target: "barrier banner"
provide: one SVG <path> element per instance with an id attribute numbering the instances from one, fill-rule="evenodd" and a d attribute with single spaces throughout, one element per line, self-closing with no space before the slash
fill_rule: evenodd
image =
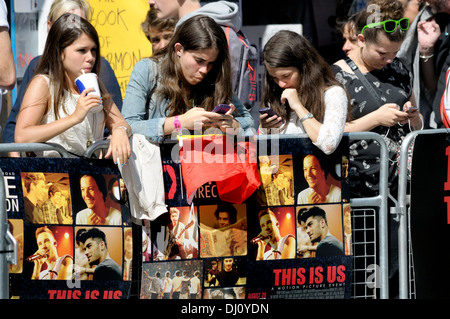
<path id="1" fill-rule="evenodd" d="M 351 294 L 352 272 L 352 250 L 350 234 L 351 225 L 347 178 L 348 149 L 348 138 L 344 137 L 336 151 L 330 155 L 326 155 L 313 145 L 308 138 L 268 135 L 235 142 L 234 147 L 226 146 L 228 151 L 239 152 L 242 144 L 245 156 L 223 156 L 227 151 L 218 149 L 220 143 L 211 139 L 210 145 L 203 139 L 199 144 L 204 155 L 196 157 L 201 151 L 188 152 L 187 145 L 192 145 L 183 140 L 183 165 L 180 164 L 179 145 L 175 143 L 161 144 L 161 154 L 168 211 L 143 227 L 144 236 L 142 275 L 140 294 L 141 299 L 266 299 L 350 298 Z M 234 166 L 227 160 L 238 161 L 246 160 L 246 171 L 251 173 L 256 166 L 260 181 L 259 187 L 243 201 L 240 193 L 233 202 L 223 187 L 217 187 L 214 177 L 223 184 L 223 167 L 215 169 L 212 164 Z M 198 174 L 206 174 L 211 180 L 198 187 L 193 199 L 186 191 L 186 185 L 191 184 L 189 179 L 203 180 Z M 254 186 L 255 179 L 244 180 Z M 189 166 L 189 174 L 182 170 Z"/>
<path id="2" fill-rule="evenodd" d="M 447 134 L 420 134 L 415 138 L 413 158 L 411 169 L 411 183 L 410 240 L 412 251 L 412 271 L 410 275 L 410 281 L 414 283 L 413 290 L 417 299 L 450 299 L 450 293 L 448 289 L 450 282 L 449 278 L 446 274 L 445 266 L 449 264 L 450 258 L 446 252 L 448 236 L 450 231 L 450 142 Z"/>
<path id="3" fill-rule="evenodd" d="M 0 166 L 4 174 L 8 220 L 11 232 L 18 242 L 18 265 L 10 265 L 10 298 L 17 299 L 126 299 L 130 297 L 131 279 L 130 271 L 133 259 L 131 219 L 123 186 L 117 168 L 111 160 L 64 159 L 58 158 L 0 158 Z"/>

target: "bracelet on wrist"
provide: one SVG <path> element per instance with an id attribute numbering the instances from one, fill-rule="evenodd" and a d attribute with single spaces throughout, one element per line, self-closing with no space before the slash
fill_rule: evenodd
<path id="1" fill-rule="evenodd" d="M 300 119 L 300 123 L 303 123 L 305 120 L 313 118 L 313 114 L 309 112 L 309 113 L 305 115 L 305 116 Z"/>
<path id="2" fill-rule="evenodd" d="M 178 115 L 176 115 L 174 121 L 174 126 L 176 130 L 182 129 L 181 128 L 181 123 L 180 123 Z"/>
<path id="3" fill-rule="evenodd" d="M 128 137 L 132 136 L 131 135 L 130 132 L 126 126 L 119 126 L 115 128 L 117 129 L 121 128 L 119 129 L 123 129 L 125 130 Z"/>
<path id="4" fill-rule="evenodd" d="M 180 147 L 183 147 L 183 134 L 181 124 L 179 120 L 179 118 L 177 114 L 174 119 L 174 123 L 175 131 L 177 132 L 179 144 Z"/>
<path id="5" fill-rule="evenodd" d="M 434 56 L 434 52 L 433 54 L 427 56 L 421 55 L 419 55 L 419 58 L 424 60 L 425 63 Z"/>

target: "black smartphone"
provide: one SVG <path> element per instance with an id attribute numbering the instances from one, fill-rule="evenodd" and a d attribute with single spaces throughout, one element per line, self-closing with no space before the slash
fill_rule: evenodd
<path id="1" fill-rule="evenodd" d="M 212 112 L 214 112 L 218 113 L 223 114 L 227 113 L 230 109 L 230 106 L 227 104 L 220 104 L 218 105 L 214 108 Z"/>
<path id="2" fill-rule="evenodd" d="M 275 116 L 279 117 L 279 115 L 269 107 L 264 107 L 266 108 L 260 108 L 259 111 L 260 114 L 268 114 L 268 117 L 271 117 L 275 115 Z M 284 119 L 283 118 L 282 123 L 284 123 Z"/>

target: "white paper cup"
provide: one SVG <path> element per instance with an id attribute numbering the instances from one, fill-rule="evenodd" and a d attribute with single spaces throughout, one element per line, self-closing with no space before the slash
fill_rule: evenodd
<path id="1" fill-rule="evenodd" d="M 89 93 L 90 94 L 94 94 L 100 97 L 102 97 L 101 96 L 98 83 L 98 79 L 97 74 L 93 73 L 85 73 L 87 74 L 83 74 L 76 78 L 75 83 L 80 93 L 84 91 L 84 90 L 88 88 L 92 88 L 95 90 Z M 90 111 L 92 113 L 96 113 L 102 110 L 103 109 L 103 105 L 98 105 L 98 106 L 91 108 Z"/>

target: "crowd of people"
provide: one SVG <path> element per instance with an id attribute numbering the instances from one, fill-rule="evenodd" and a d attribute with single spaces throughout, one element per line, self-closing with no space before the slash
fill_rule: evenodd
<path id="1" fill-rule="evenodd" d="M 148 287 L 147 293 L 144 293 L 144 297 L 148 299 L 198 299 L 202 292 L 200 277 L 200 271 L 196 270 L 191 274 L 186 270 L 177 270 L 172 275 L 170 271 L 166 271 L 163 279 L 160 272 L 158 271 L 151 275 L 146 271 L 144 271 L 145 278 L 144 282 Z"/>
<path id="2" fill-rule="evenodd" d="M 108 149 L 102 157 L 111 159 L 120 166 L 127 165 L 132 152 L 131 136 L 138 133 L 151 143 L 158 144 L 186 130 L 196 135 L 211 129 L 220 134 L 306 134 L 322 155 L 332 154 L 338 147 L 345 133 L 367 131 L 379 133 L 387 143 L 389 151 L 389 184 L 391 193 L 395 196 L 400 146 L 406 135 L 412 131 L 443 127 L 441 102 L 446 86 L 446 74 L 450 66 L 448 27 L 450 23 L 450 0 L 411 1 L 391 0 L 368 0 L 364 9 L 349 16 L 341 26 L 344 42 L 342 49 L 345 57 L 330 65 L 306 37 L 298 33 L 286 30 L 277 31 L 264 45 L 260 56 L 264 73 L 260 105 L 255 105 L 249 89 L 253 84 L 241 80 L 237 71 L 241 59 L 230 46 L 231 34 L 248 41 L 243 35 L 237 4 L 219 0 L 202 6 L 199 0 L 150 0 L 148 12 L 140 26 L 152 46 L 153 55 L 137 62 L 133 69 L 123 99 L 114 72 L 106 59 L 102 57 L 98 33 L 91 23 L 91 9 L 87 0 L 53 0 L 48 19 L 48 33 L 43 53 L 30 62 L 3 131 L 3 142 L 14 143 L 52 142 L 62 145 L 72 157 L 82 157 L 92 143 L 109 139 Z M 335 238 L 328 229 L 325 211 L 314 207 L 298 214 L 299 232 L 306 231 L 310 240 L 295 243 L 293 234 L 281 236 L 275 214 L 268 208 L 258 216 L 262 233 L 268 232 L 267 241 L 254 241 L 258 246 L 256 260 L 293 258 L 297 255 L 310 256 L 340 255 L 345 252 L 336 250 Z M 374 140 L 350 141 L 348 179 L 352 198 L 376 195 L 379 190 L 380 146 Z M 29 182 L 24 184 L 28 194 L 25 203 L 27 222 L 71 224 L 73 217 L 66 211 L 67 204 L 56 186 L 48 190 L 48 201 L 39 212 L 35 203 L 47 193 L 40 176 L 29 176 Z M 286 197 L 293 204 L 341 202 L 341 189 L 326 182 L 327 173 L 320 163 L 320 156 L 307 155 L 302 163 L 308 187 L 295 196 L 290 191 Z M 171 281 L 167 272 L 164 278 L 157 272 L 147 276 L 151 283 L 149 291 L 152 298 L 196 298 L 202 289 L 197 284 L 199 273 L 177 274 Z M 0 68 L 0 89 L 12 89 L 16 80 L 5 1 L 0 0 Z M 76 224 L 121 225 L 120 212 L 103 204 L 99 191 L 97 211 L 89 207 L 76 215 Z M 93 88 L 79 89 L 74 81 L 85 72 L 98 74 L 100 96 L 92 94 Z M 93 176 L 82 176 L 80 182 L 83 199 L 89 195 L 87 189 L 98 183 Z M 82 241 L 92 249 L 105 240 L 103 234 L 93 233 Z M 62 277 L 66 267 L 72 267 L 72 259 L 55 255 L 51 262 L 61 268 Z M 167 234 L 180 232 L 182 224 L 176 219 L 167 230 Z M 35 237 L 42 243 L 52 234 L 43 228 Z M 35 279 L 48 275 L 41 273 L 42 259 L 32 274 Z M 56 152 L 49 151 L 32 155 L 40 157 L 56 157 Z M 228 109 L 223 112 L 216 112 L 214 107 L 225 104 Z M 224 217 L 217 214 L 218 223 L 224 223 Z M 177 252 L 184 259 L 185 251 L 180 248 Z M 221 277 L 216 276 L 207 279 L 213 283 Z M 101 267 L 93 275 L 102 277 Z M 167 251 L 168 260 L 176 255 Z M 11 158 L 23 155 L 11 152 Z M 118 277 L 120 266 L 114 266 Z M 102 260 L 110 260 L 106 252 Z M 290 178 L 280 174 L 280 180 Z M 267 245 L 273 246 L 273 250 L 266 250 Z"/>
<path id="3" fill-rule="evenodd" d="M 132 71 L 123 101 L 112 69 L 100 53 L 99 35 L 90 22 L 91 10 L 88 2 L 83 0 L 55 0 L 52 4 L 48 20 L 48 34 L 43 54 L 30 63 L 3 132 L 4 142 L 28 143 L 33 142 L 52 142 L 62 145 L 73 157 L 81 157 L 92 143 L 109 137 L 109 149 L 103 156 L 124 165 L 131 154 L 130 135 L 143 134 L 150 142 L 159 143 L 183 130 L 200 133 L 212 127 L 224 133 L 291 134 L 306 133 L 314 145 L 326 154 L 333 153 L 345 132 L 372 131 L 383 135 L 389 146 L 392 171 L 390 181 L 394 180 L 400 142 L 410 131 L 428 128 L 434 123 L 441 127 L 439 107 L 445 85 L 444 79 L 449 55 L 445 48 L 447 22 L 450 9 L 448 2 L 436 0 L 414 3 L 397 0 L 369 0 L 366 8 L 348 17 L 341 30 L 345 41 L 342 50 L 347 57 L 329 65 L 306 37 L 283 29 L 270 38 L 264 46 L 261 59 L 265 71 L 261 102 L 256 108 L 262 111 L 257 119 L 248 107 L 249 103 L 236 87 L 236 73 L 233 66 L 238 59 L 229 45 L 230 37 L 226 32 L 240 33 L 241 24 L 237 4 L 224 1 L 213 2 L 202 6 L 198 0 L 190 0 L 182 3 L 172 0 L 149 0 L 150 9 L 141 26 L 153 49 L 153 55 L 138 62 Z M 350 178 L 354 196 L 365 196 L 377 191 L 378 145 L 370 141 L 358 141 L 350 145 Z M 90 88 L 80 92 L 74 81 L 81 73 L 98 73 L 101 97 L 91 94 Z M 224 114 L 212 111 L 218 104 L 227 104 L 231 107 Z M 56 156 L 54 151 L 34 155 L 46 157 Z M 100 106 L 103 112 L 92 112 Z"/>

